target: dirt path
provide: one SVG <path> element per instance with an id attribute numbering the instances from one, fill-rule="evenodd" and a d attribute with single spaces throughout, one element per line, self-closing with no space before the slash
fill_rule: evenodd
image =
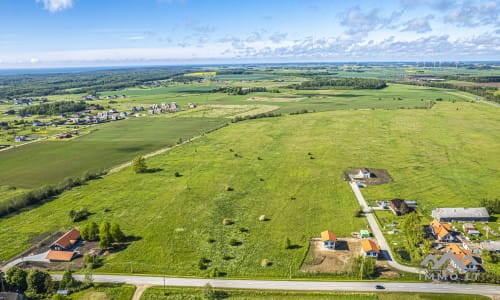
<path id="1" fill-rule="evenodd" d="M 177 144 L 173 146 L 162 148 L 153 152 L 143 155 L 143 157 L 147 159 L 148 158 L 164 153 L 176 147 L 178 147 L 191 142 L 202 137 L 204 135 L 203 134 L 191 138 L 179 144 Z M 114 167 L 110 169 L 107 173 L 110 174 L 117 172 L 127 167 L 131 166 L 131 161 L 130 161 Z"/>
<path id="2" fill-rule="evenodd" d="M 143 293 L 147 288 L 151 287 L 151 285 L 137 285 L 136 288 L 135 292 L 132 298 L 132 300 L 140 300 Z"/>

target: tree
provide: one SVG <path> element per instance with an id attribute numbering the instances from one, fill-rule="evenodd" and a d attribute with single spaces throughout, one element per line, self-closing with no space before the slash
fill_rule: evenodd
<path id="1" fill-rule="evenodd" d="M 216 294 L 212 286 L 212 285 L 209 284 L 211 283 L 207 283 L 204 287 L 203 293 L 204 299 L 207 299 L 212 300 L 216 298 Z"/>
<path id="2" fill-rule="evenodd" d="M 64 273 L 59 284 L 59 289 L 73 290 L 73 289 L 77 287 L 78 283 L 78 281 L 76 281 L 72 275 L 71 269 L 70 271 L 69 269 L 64 272 Z"/>
<path id="3" fill-rule="evenodd" d="M 110 229 L 110 234 L 112 238 L 113 242 L 122 242 L 125 240 L 125 236 L 117 223 L 112 223 Z"/>
<path id="4" fill-rule="evenodd" d="M 90 222 L 92 223 L 88 223 L 82 227 L 80 231 L 82 239 L 88 241 L 94 241 L 98 239 L 99 229 L 98 225 L 94 222 Z"/>
<path id="5" fill-rule="evenodd" d="M 99 247 L 102 249 L 107 249 L 111 246 L 112 240 L 113 242 L 112 237 L 110 233 L 110 223 L 106 221 L 103 221 L 100 226 L 99 229 Z"/>
<path id="6" fill-rule="evenodd" d="M 26 290 L 27 288 L 27 275 L 26 271 L 23 270 L 17 267 L 12 267 L 6 271 L 6 281 L 8 285 L 12 288 L 13 288 L 22 292 Z"/>
<path id="7" fill-rule="evenodd" d="M 137 174 L 140 173 L 145 173 L 147 170 L 147 168 L 145 160 L 142 156 L 137 156 L 133 159 L 132 164 L 132 168 L 133 172 Z"/>
<path id="8" fill-rule="evenodd" d="M 33 293 L 36 294 L 43 294 L 47 292 L 51 285 L 51 277 L 49 273 L 42 271 L 34 269 L 30 270 L 27 276 L 27 280 L 28 290 Z"/>

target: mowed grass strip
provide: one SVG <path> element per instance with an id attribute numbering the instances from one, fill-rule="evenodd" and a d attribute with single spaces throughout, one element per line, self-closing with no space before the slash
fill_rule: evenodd
<path id="1" fill-rule="evenodd" d="M 0 240 L 9 240 L 9 247 L 0 247 L 0 259 L 6 260 L 27 247 L 31 238 L 48 231 L 55 231 L 72 226 L 67 217 L 70 209 L 87 207 L 92 214 L 88 221 L 110 220 L 119 223 L 125 232 L 140 238 L 123 251 L 110 254 L 98 272 L 126 272 L 205 276 L 207 271 L 197 268 L 201 257 L 208 259 L 207 269 L 216 267 L 230 277 L 274 277 L 305 276 L 298 271 L 311 237 L 319 236 L 320 231 L 331 228 L 339 238 L 366 227 L 365 218 L 354 218 L 353 212 L 358 206 L 348 184 L 343 181 L 342 173 L 346 168 L 363 166 L 388 170 L 395 179 L 394 183 L 378 187 L 369 187 L 364 193 L 373 191 L 418 200 L 421 206 L 455 205 L 476 206 L 481 198 L 498 196 L 498 184 L 490 174 L 500 172 L 500 164 L 497 160 L 500 141 L 497 110 L 481 104 L 462 103 L 441 103 L 431 110 L 373 111 L 338 111 L 241 122 L 212 133 L 202 138 L 147 161 L 148 166 L 164 170 L 149 174 L 134 174 L 129 170 L 124 170 L 70 191 L 43 206 L 0 221 Z M 287 236 L 295 249 L 286 250 L 284 246 Z M 266 267 L 260 266 L 261 259 L 268 259 L 273 265 Z M 224 226 L 222 222 L 224 218 L 231 218 L 235 224 Z M 266 215 L 270 221 L 258 221 L 260 215 Z M 232 238 L 238 242 L 237 246 L 230 246 Z M 178 171 L 182 177 L 173 176 Z"/>
<path id="2" fill-rule="evenodd" d="M 132 159 L 135 155 L 148 153 L 160 148 L 175 144 L 180 138 L 185 140 L 198 135 L 208 130 L 216 128 L 228 121 L 216 118 L 189 118 L 161 117 L 148 117 L 132 119 L 104 124 L 94 127 L 96 130 L 89 134 L 67 141 L 44 141 L 27 145 L 17 148 L 0 152 L 0 186 L 12 186 L 26 188 L 33 188 L 48 184 L 55 184 L 68 177 L 72 178 L 79 177 L 86 171 L 96 171 L 106 169 Z"/>

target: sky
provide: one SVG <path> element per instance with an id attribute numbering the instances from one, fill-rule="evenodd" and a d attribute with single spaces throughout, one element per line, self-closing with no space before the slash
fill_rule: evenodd
<path id="1" fill-rule="evenodd" d="M 179 64 L 294 62 L 431 61 L 467 61 L 500 60 L 500 1 L 492 0 L 386 0 L 370 1 L 326 0 L 78 0 L 0 0 L 0 68 L 26 68 L 94 66 Z"/>

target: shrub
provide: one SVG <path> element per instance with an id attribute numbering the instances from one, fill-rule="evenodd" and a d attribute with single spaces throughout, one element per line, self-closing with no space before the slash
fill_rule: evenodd
<path id="1" fill-rule="evenodd" d="M 287 249 L 287 250 L 291 248 L 291 242 L 289 238 L 287 237 L 285 240 L 285 249 Z"/>
<path id="2" fill-rule="evenodd" d="M 236 246 L 240 245 L 240 242 L 239 241 L 235 239 L 231 239 L 229 242 L 230 245 L 232 246 Z"/>
<path id="3" fill-rule="evenodd" d="M 73 222 L 77 222 L 85 220 L 88 217 L 89 213 L 87 209 L 85 208 L 81 208 L 81 209 L 76 211 L 72 209 L 69 213 L 70 220 Z"/>
<path id="4" fill-rule="evenodd" d="M 230 187 L 231 186 L 226 186 L 225 190 L 228 191 L 234 191 L 234 188 Z"/>
<path id="5" fill-rule="evenodd" d="M 181 177 L 182 176 L 181 173 L 180 173 L 176 171 L 174 174 L 175 177 Z"/>
<path id="6" fill-rule="evenodd" d="M 138 174 L 141 173 L 145 173 L 147 170 L 147 168 L 145 160 L 142 156 L 136 156 L 132 162 L 131 167 L 134 173 Z"/>

